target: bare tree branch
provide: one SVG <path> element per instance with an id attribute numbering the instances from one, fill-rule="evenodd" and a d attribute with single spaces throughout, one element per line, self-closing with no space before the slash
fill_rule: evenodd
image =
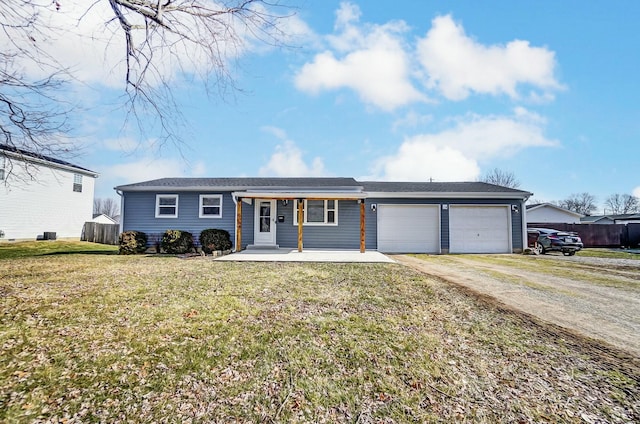
<path id="1" fill-rule="evenodd" d="M 611 214 L 624 214 L 640 212 L 640 198 L 627 194 L 613 194 L 606 199 L 605 202 L 606 207 L 611 210 Z"/>
<path id="2" fill-rule="evenodd" d="M 503 171 L 497 168 L 492 169 L 494 170 L 488 172 L 481 177 L 480 177 L 479 181 L 510 188 L 517 188 L 520 186 L 520 182 L 516 178 L 513 172 Z"/>
<path id="3" fill-rule="evenodd" d="M 279 30 L 278 22 L 287 16 L 273 12 L 281 12 L 284 6 L 262 0 L 229 0 L 222 2 L 211 0 L 91 0 L 77 15 L 82 22 L 93 9 L 114 14 L 94 31 L 107 33 L 107 47 L 122 44 L 123 48 L 119 62 L 123 64 L 123 108 L 125 112 L 124 126 L 134 121 L 141 137 L 156 139 L 161 144 L 169 142 L 179 145 L 183 142 L 185 119 L 174 96 L 176 85 L 182 78 L 196 76 L 209 94 L 212 87 L 217 87 L 220 95 L 229 87 L 235 88 L 232 63 L 254 43 L 279 45 L 285 34 Z M 4 44 L 0 56 L 0 143 L 20 149 L 66 158 L 75 146 L 63 137 L 73 129 L 70 117 L 76 107 L 63 101 L 66 85 L 75 78 L 73 72 L 47 51 L 45 40 L 73 33 L 80 35 L 78 28 L 53 28 L 50 20 L 44 18 L 65 9 L 65 0 L 16 0 L 0 3 L 0 41 Z M 84 37 L 97 43 L 93 37 Z"/>

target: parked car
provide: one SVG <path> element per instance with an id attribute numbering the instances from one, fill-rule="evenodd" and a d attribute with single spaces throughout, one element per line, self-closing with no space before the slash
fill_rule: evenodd
<path id="1" fill-rule="evenodd" d="M 528 228 L 528 242 L 530 246 L 535 254 L 543 254 L 549 251 L 560 251 L 567 256 L 575 255 L 575 253 L 583 248 L 583 244 L 579 235 L 574 232 L 568 232 L 546 228 Z"/>

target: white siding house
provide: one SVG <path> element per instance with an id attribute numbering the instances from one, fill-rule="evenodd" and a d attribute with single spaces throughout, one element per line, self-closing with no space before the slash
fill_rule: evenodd
<path id="1" fill-rule="evenodd" d="M 540 203 L 542 204 L 531 205 L 527 205 L 527 222 L 534 223 L 560 223 L 579 224 L 583 215 L 554 205 L 549 203 Z"/>
<path id="2" fill-rule="evenodd" d="M 84 222 L 92 220 L 95 178 L 99 174 L 63 161 L 0 144 L 0 241 L 25 240 L 34 240 L 43 238 L 45 234 L 59 238 L 80 239 Z"/>

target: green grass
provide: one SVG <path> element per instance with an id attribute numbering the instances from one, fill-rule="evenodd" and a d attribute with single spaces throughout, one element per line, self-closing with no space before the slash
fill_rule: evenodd
<path id="1" fill-rule="evenodd" d="M 640 290 L 640 280 L 629 278 L 629 274 L 621 274 L 613 267 L 609 267 L 607 274 L 602 272 L 602 267 L 570 261 L 554 260 L 548 256 L 504 255 L 464 255 L 464 259 L 480 263 L 486 263 L 510 267 L 536 273 L 542 276 L 547 275 L 572 279 L 579 279 L 590 283 L 608 287 L 624 288 L 631 290 Z"/>
<path id="2" fill-rule="evenodd" d="M 640 260 L 640 253 L 633 253 L 618 249 L 592 248 L 587 248 L 589 249 L 584 249 L 576 253 L 577 256 L 592 257 L 606 258 L 621 259 L 627 259 Z"/>
<path id="3" fill-rule="evenodd" d="M 504 422 L 533 421 L 574 422 L 582 413 L 606 421 L 634 421 L 638 416 L 638 386 L 629 383 L 639 377 L 602 362 L 563 340 L 524 320 L 483 305 L 445 284 L 401 266 L 386 264 L 308 264 L 216 262 L 206 258 L 180 259 L 171 257 L 68 254 L 16 258 L 0 261 L 0 422 L 74 421 L 79 422 L 427 422 Z"/>
<path id="4" fill-rule="evenodd" d="M 7 242 L 0 243 L 0 260 L 27 257 L 48 255 L 80 253 L 103 254 L 116 254 L 118 251 L 118 246 L 106 245 L 86 242 L 74 241 L 46 241 Z"/>

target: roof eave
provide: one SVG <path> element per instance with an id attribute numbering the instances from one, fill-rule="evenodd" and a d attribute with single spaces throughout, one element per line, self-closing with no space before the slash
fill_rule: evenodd
<path id="1" fill-rule="evenodd" d="M 469 199 L 473 198 L 496 199 L 513 199 L 524 200 L 533 195 L 533 193 L 525 192 L 373 192 L 367 192 L 367 197 L 372 198 L 427 198 L 431 199 L 436 198 L 458 198 Z"/>
<path id="2" fill-rule="evenodd" d="M 55 168 L 71 171 L 89 176 L 97 178 L 100 173 L 75 166 L 62 164 L 39 158 L 10 151 L 11 150 L 2 150 L 2 154 L 25 162 L 29 162 L 44 165 Z"/>

